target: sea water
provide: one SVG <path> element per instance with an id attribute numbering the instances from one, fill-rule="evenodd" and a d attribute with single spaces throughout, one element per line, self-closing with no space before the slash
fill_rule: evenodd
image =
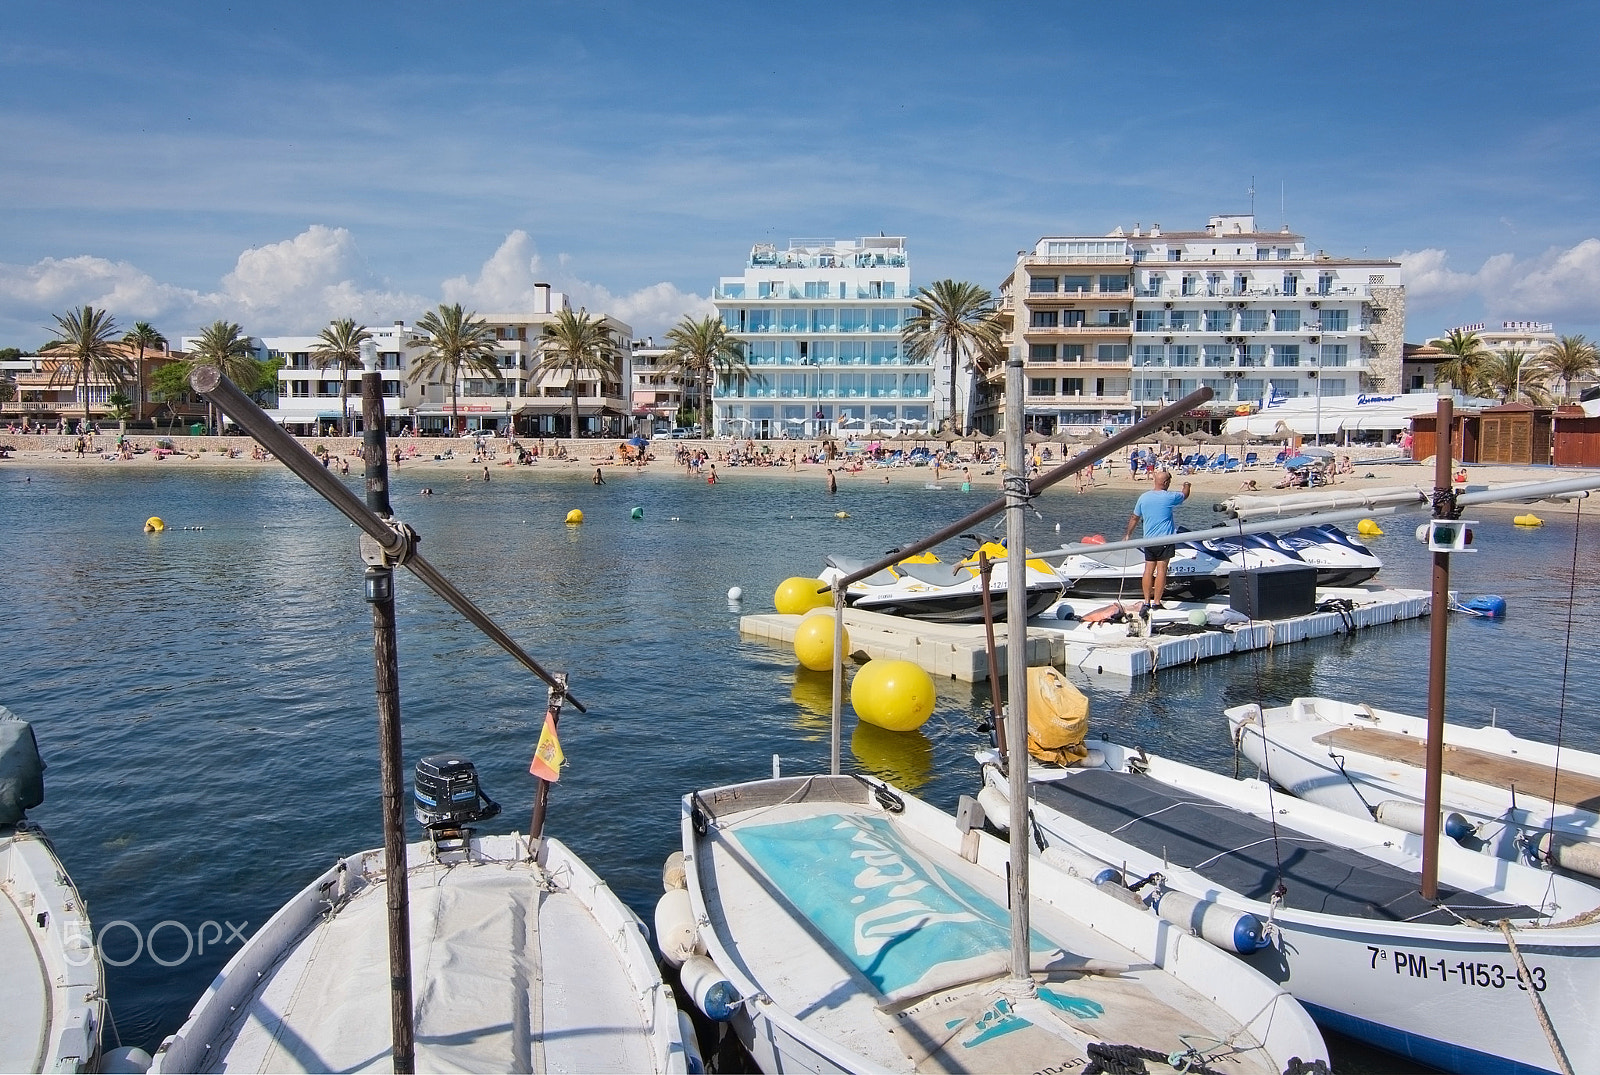
<path id="1" fill-rule="evenodd" d="M 370 608 L 364 603 L 356 529 L 285 471 L 31 470 L 12 463 L 0 475 L 0 526 L 8 593 L 0 701 L 33 723 L 48 764 L 48 801 L 31 816 L 47 828 L 90 908 L 108 963 L 108 992 L 123 1040 L 150 1048 L 177 1027 L 223 963 L 282 903 L 340 855 L 381 845 Z M 992 490 L 849 478 L 830 496 L 823 476 L 746 475 L 711 486 L 681 475 L 611 473 L 602 487 L 583 473 L 497 474 L 488 484 L 420 466 L 395 474 L 395 512 L 422 535 L 421 552 L 547 668 L 569 672 L 573 698 L 560 723 L 566 764 L 551 797 L 548 829 L 575 848 L 647 922 L 659 891 L 660 863 L 678 845 L 678 799 L 689 790 L 768 775 L 775 754 L 787 773 L 827 768 L 830 682 L 800 669 L 788 650 L 739 638 L 739 614 L 768 611 L 778 581 L 816 573 L 830 550 L 869 559 L 954 521 L 996 496 Z M 1596 657 L 1597 529 L 1552 512 L 1542 530 L 1513 528 L 1510 509 L 1480 509 L 1475 554 L 1453 557 L 1453 586 L 1466 594 L 1501 593 L 1511 608 L 1504 621 L 1451 618 L 1450 715 L 1600 751 L 1600 716 L 1583 699 Z M 1427 701 L 1427 619 L 1089 686 L 1093 725 L 1108 736 L 1225 773 L 1235 764 L 1220 712 L 1228 705 L 1318 693 L 1421 714 Z M 401 570 L 396 591 L 406 769 L 426 753 L 457 752 L 475 761 L 486 789 L 506 810 L 486 828 L 525 831 L 534 784 L 527 769 L 546 703 L 545 687 Z M 934 716 L 919 733 L 892 735 L 845 716 L 845 766 L 887 778 L 947 809 L 980 785 L 973 759 L 989 688 L 941 681 Z M 1028 516 L 1034 550 L 1093 533 L 1119 537 L 1139 486 L 1123 481 L 1109 491 L 1045 493 Z M 1412 534 L 1420 515 L 1383 520 L 1387 535 L 1369 540 L 1390 585 L 1427 587 L 1431 559 Z M 1335 1042 L 1341 1069 L 1396 1070 L 1401 1061 Z M 1201 496 L 1178 511 L 1180 522 L 1199 529 L 1218 519 Z M 165 533 L 142 532 L 150 515 L 166 520 Z M 569 509 L 583 509 L 582 526 L 564 525 Z"/>

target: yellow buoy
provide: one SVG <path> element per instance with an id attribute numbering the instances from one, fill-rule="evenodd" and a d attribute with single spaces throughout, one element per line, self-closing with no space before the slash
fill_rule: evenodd
<path id="1" fill-rule="evenodd" d="M 831 589 L 825 588 L 826 584 L 814 577 L 791 577 L 780 583 L 775 592 L 774 602 L 777 613 L 791 615 L 803 615 L 810 610 L 832 606 L 834 598 Z"/>
<path id="2" fill-rule="evenodd" d="M 584 516 L 581 510 L 576 508 L 571 510 L 566 514 L 565 519 L 566 524 L 571 525 L 577 525 L 582 524 L 584 520 Z"/>
<path id="3" fill-rule="evenodd" d="M 1381 536 L 1385 533 L 1378 524 L 1371 518 L 1361 519 L 1357 526 L 1357 533 L 1363 536 Z"/>
<path id="4" fill-rule="evenodd" d="M 163 518 L 152 516 L 146 522 L 143 529 L 147 533 L 164 531 L 165 525 Z"/>
<path id="5" fill-rule="evenodd" d="M 849 513 L 844 511 L 840 511 L 835 513 L 835 517 L 839 519 L 846 519 L 850 517 Z"/>
<path id="6" fill-rule="evenodd" d="M 831 611 L 817 610 L 803 619 L 797 628 L 794 640 L 794 649 L 797 658 L 804 667 L 813 671 L 831 670 L 834 659 L 834 648 L 835 620 Z M 843 649 L 847 654 L 851 648 L 847 629 L 843 638 Z"/>
<path id="7" fill-rule="evenodd" d="M 936 698 L 932 678 L 920 666 L 906 660 L 872 660 L 858 670 L 851 686 L 851 700 L 853 708 L 861 719 L 886 730 L 901 732 L 918 729 L 931 716 Z"/>
<path id="8" fill-rule="evenodd" d="M 1543 520 L 1539 517 L 1530 513 L 1514 516 L 1513 523 L 1518 526 L 1535 527 L 1543 526 Z"/>

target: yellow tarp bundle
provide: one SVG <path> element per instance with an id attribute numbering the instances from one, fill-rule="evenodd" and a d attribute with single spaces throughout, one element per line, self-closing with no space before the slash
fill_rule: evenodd
<path id="1" fill-rule="evenodd" d="M 1028 669 L 1028 752 L 1034 759 L 1061 766 L 1073 766 L 1088 757 L 1084 742 L 1088 728 L 1088 698 L 1052 667 L 1036 667 Z"/>

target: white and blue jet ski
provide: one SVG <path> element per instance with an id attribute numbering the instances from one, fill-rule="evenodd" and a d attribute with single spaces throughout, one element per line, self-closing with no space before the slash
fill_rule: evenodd
<path id="1" fill-rule="evenodd" d="M 977 623 L 983 621 L 983 586 L 975 556 L 952 564 L 930 556 L 907 559 L 848 586 L 845 599 L 852 608 L 937 622 L 954 623 Z M 1026 565 L 1027 616 L 1031 618 L 1045 611 L 1061 597 L 1064 583 L 1047 562 L 1031 557 Z M 990 543 L 983 548 L 997 565 L 990 578 L 991 607 L 996 622 L 1007 618 L 1008 573 L 1003 563 L 1006 553 L 1003 547 Z M 828 584 L 867 565 L 861 559 L 829 554 L 819 578 Z"/>
<path id="2" fill-rule="evenodd" d="M 1282 535 L 1278 544 L 1318 569 L 1317 585 L 1333 587 L 1356 586 L 1374 577 L 1382 568 L 1382 561 L 1356 537 L 1330 523 L 1302 527 Z"/>

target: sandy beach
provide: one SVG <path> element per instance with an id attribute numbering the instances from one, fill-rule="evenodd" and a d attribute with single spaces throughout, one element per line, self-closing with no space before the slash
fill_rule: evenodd
<path id="1" fill-rule="evenodd" d="M 1000 467 L 990 462 L 975 462 L 965 455 L 951 467 L 890 466 L 840 457 L 827 464 L 799 461 L 822 452 L 820 443 L 795 440 L 755 442 L 758 457 L 769 447 L 773 465 L 734 464 L 729 458 L 734 441 L 654 439 L 648 449 L 654 456 L 642 466 L 620 462 L 622 442 L 610 439 L 548 440 L 534 463 L 516 463 L 505 439 L 487 439 L 481 456 L 470 439 L 392 438 L 388 447 L 403 452 L 398 467 L 391 461 L 391 476 L 397 488 L 427 482 L 413 475 L 437 476 L 440 482 L 481 480 L 486 468 L 491 480 L 536 481 L 551 475 L 600 474 L 609 482 L 648 479 L 706 481 L 714 467 L 717 484 L 733 484 L 755 478 L 825 484 L 831 468 L 840 487 L 909 483 L 959 489 L 965 480 L 975 487 L 1000 488 Z M 94 452 L 77 453 L 75 436 L 0 434 L 0 446 L 11 449 L 0 463 L 0 474 L 40 468 L 235 470 L 281 466 L 277 460 L 253 458 L 254 442 L 247 437 L 158 437 L 130 434 L 131 459 L 117 455 L 115 433 L 97 436 Z M 1350 472 L 1337 475 L 1334 487 L 1432 487 L 1433 462 L 1399 462 L 1396 448 L 1334 448 L 1337 456 L 1350 458 Z M 1270 445 L 1256 449 L 1267 462 L 1229 473 L 1175 473 L 1175 483 L 1190 482 L 1195 495 L 1218 499 L 1240 493 L 1253 480 L 1261 493 L 1271 493 L 1286 472 L 1270 463 L 1277 450 Z M 1569 468 L 1469 464 L 1463 467 L 1470 485 L 1550 481 L 1600 472 Z M 1150 487 L 1147 480 L 1129 475 L 1127 448 L 1113 454 L 1110 466 L 1097 468 L 1091 488 L 1137 494 Z M 359 438 L 299 438 L 307 450 L 325 449 L 332 468 L 360 473 Z M 673 459 L 678 452 L 708 454 L 697 473 Z M 1046 456 L 1039 452 L 1045 472 L 1062 462 L 1058 445 Z M 1079 487 L 1071 476 L 1053 488 L 1066 493 Z M 532 438 L 518 441 L 526 449 L 542 443 Z M 172 452 L 157 451 L 158 442 L 172 444 Z M 560 447 L 565 458 L 551 455 Z"/>

